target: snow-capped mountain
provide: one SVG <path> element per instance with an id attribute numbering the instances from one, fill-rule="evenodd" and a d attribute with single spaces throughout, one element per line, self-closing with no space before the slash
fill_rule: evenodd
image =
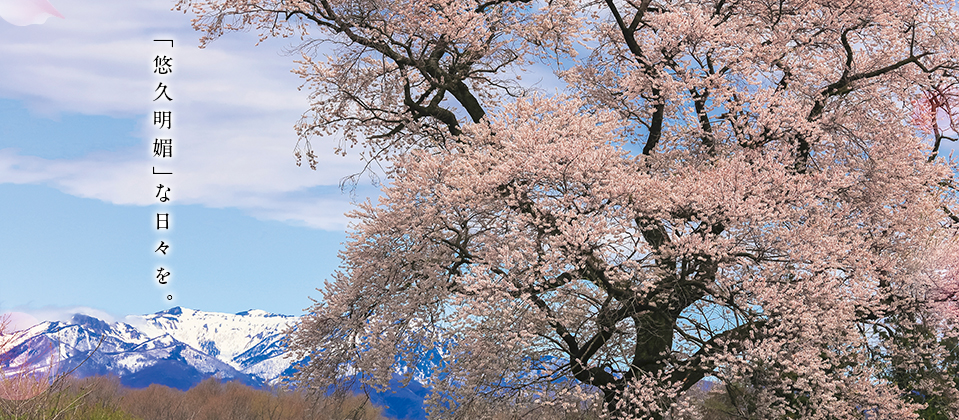
<path id="1" fill-rule="evenodd" d="M 275 383 L 293 361 L 284 358 L 280 343 L 286 329 L 296 321 L 297 317 L 273 314 L 260 310 L 251 310 L 233 314 L 207 312 L 178 307 L 144 316 L 129 316 L 122 322 L 109 323 L 87 315 L 77 314 L 68 322 L 45 322 L 3 338 L 0 342 L 0 363 L 10 366 L 47 364 L 58 357 L 57 370 L 64 371 L 79 366 L 77 373 L 82 376 L 98 374 L 116 374 L 125 385 L 137 387 L 157 383 L 181 389 L 186 389 L 210 376 L 217 376 L 225 380 L 236 379 L 248 384 L 258 386 Z"/>
<path id="2" fill-rule="evenodd" d="M 44 322 L 22 331 L 0 336 L 0 374 L 9 366 L 30 367 L 33 371 L 37 366 L 52 365 L 61 373 L 76 368 L 74 374 L 81 377 L 110 374 L 118 376 L 123 385 L 136 388 L 159 384 L 185 390 L 210 377 L 216 376 L 225 381 L 238 380 L 248 385 L 258 387 L 276 384 L 283 373 L 290 373 L 295 360 L 284 358 L 281 342 L 287 328 L 297 321 L 297 317 L 273 314 L 260 310 L 251 310 L 233 314 L 200 311 L 181 307 L 174 308 L 148 315 L 127 317 L 121 322 L 110 323 L 88 315 L 76 314 L 67 322 Z M 424 400 L 428 390 L 416 380 L 404 388 L 394 379 L 389 390 L 369 392 L 372 402 L 385 408 L 384 414 L 392 418 L 412 420 L 425 420 Z"/>

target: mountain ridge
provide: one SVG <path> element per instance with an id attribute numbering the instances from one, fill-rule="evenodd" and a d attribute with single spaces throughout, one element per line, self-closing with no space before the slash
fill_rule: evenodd
<path id="1" fill-rule="evenodd" d="M 12 366 L 39 366 L 49 361 L 52 355 L 60 355 L 56 368 L 60 372 L 74 370 L 75 376 L 116 375 L 125 387 L 139 388 L 157 384 L 185 391 L 211 376 L 226 381 L 236 380 L 255 388 L 267 388 L 278 384 L 283 376 L 292 374 L 298 362 L 286 357 L 281 341 L 299 317 L 252 309 L 233 314 L 201 311 L 178 306 L 147 315 L 128 316 L 121 321 L 108 322 L 90 315 L 76 314 L 67 321 L 49 321 L 0 337 L 0 368 Z M 415 380 L 405 389 L 394 380 L 388 390 L 368 392 L 373 403 L 385 408 L 384 414 L 392 418 L 420 420 L 426 417 L 424 403 L 428 389 Z M 354 392 L 364 392 L 357 387 Z"/>
<path id="2" fill-rule="evenodd" d="M 67 321 L 48 321 L 11 334 L 0 345 L 1 360 L 16 365 L 46 363 L 52 354 L 59 354 L 58 370 L 64 371 L 77 368 L 80 376 L 99 373 L 117 375 L 125 385 L 132 386 L 143 383 L 149 372 L 164 366 L 164 372 L 182 372 L 178 375 L 152 375 L 164 378 L 152 382 L 183 390 L 212 375 L 225 380 L 237 379 L 249 385 L 263 387 L 276 384 L 293 362 L 285 358 L 280 343 L 286 331 L 299 318 L 253 309 L 233 314 L 201 311 L 177 306 L 170 309 L 152 314 L 126 317 L 123 321 L 108 322 L 89 315 L 75 314 Z"/>

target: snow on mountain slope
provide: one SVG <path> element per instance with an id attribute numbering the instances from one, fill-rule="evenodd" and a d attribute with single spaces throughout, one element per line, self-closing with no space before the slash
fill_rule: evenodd
<path id="1" fill-rule="evenodd" d="M 234 314 L 216 313 L 176 307 L 156 314 L 126 317 L 123 322 L 108 323 L 95 317 L 77 314 L 68 322 L 45 322 L 22 331 L 0 336 L 0 367 L 48 364 L 58 355 L 57 370 L 64 371 L 75 368 L 78 376 L 113 374 L 119 377 L 123 385 L 141 388 L 155 383 L 185 390 L 214 375 L 224 380 L 238 380 L 248 385 L 257 386 L 274 383 L 284 373 L 291 373 L 293 361 L 285 358 L 281 341 L 287 328 L 297 321 L 297 317 L 271 314 L 260 310 L 251 310 Z M 369 394 L 374 403 L 386 407 L 385 414 L 393 418 L 423 420 L 426 416 L 423 403 L 428 390 L 416 380 L 404 388 L 400 387 L 397 372 L 390 389 Z M 437 363 L 442 359 L 438 353 L 431 357 Z M 417 368 L 427 373 L 430 367 L 424 365 Z"/>
<path id="2" fill-rule="evenodd" d="M 264 358 L 256 363 L 244 363 L 263 354 L 249 351 L 258 348 L 268 352 L 283 336 L 286 329 L 296 321 L 296 317 L 271 314 L 261 310 L 253 310 L 232 314 L 208 312 L 179 307 L 145 316 L 129 316 L 125 321 L 149 337 L 156 337 L 166 334 L 227 364 L 240 371 L 271 379 L 278 375 L 291 363 L 278 361 L 261 366 L 263 361 L 280 356 L 282 352 L 273 347 L 272 356 Z"/>
<path id="3" fill-rule="evenodd" d="M 0 342 L 0 362 L 8 366 L 49 362 L 49 357 L 40 357 L 47 354 L 59 354 L 61 370 L 80 366 L 80 375 L 113 373 L 132 383 L 154 383 L 157 376 L 164 376 L 171 386 L 184 387 L 210 376 L 239 379 L 250 384 L 273 383 L 293 362 L 284 358 L 280 343 L 287 327 L 296 321 L 296 317 L 272 314 L 258 309 L 232 314 L 199 311 L 186 308 L 176 307 L 169 310 L 148 315 L 127 317 L 124 322 L 108 323 L 94 317 L 77 314 L 68 322 L 45 322 L 5 337 Z"/>

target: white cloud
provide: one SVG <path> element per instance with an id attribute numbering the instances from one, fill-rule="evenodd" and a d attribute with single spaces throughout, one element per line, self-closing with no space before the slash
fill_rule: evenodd
<path id="1" fill-rule="evenodd" d="M 333 156 L 332 145 L 313 140 L 321 159 L 318 172 L 295 166 L 292 152 L 297 140 L 292 126 L 309 105 L 305 93 L 297 89 L 301 81 L 290 72 L 294 59 L 278 53 L 288 45 L 277 39 L 255 46 L 255 35 L 232 34 L 201 50 L 197 46 L 198 35 L 189 25 L 190 16 L 169 11 L 172 1 L 100 1 L 62 0 L 55 4 L 66 18 L 35 27 L 1 26 L 0 71 L 6 81 L 0 87 L 0 97 L 22 100 L 35 112 L 47 115 L 70 113 L 141 119 L 142 149 L 117 152 L 98 152 L 76 159 L 48 159 L 22 155 L 11 149 L 0 150 L 0 182 L 41 184 L 50 185 L 66 193 L 126 205 L 153 205 L 156 200 L 151 192 L 158 182 L 170 186 L 176 204 L 197 204 L 213 207 L 238 207 L 255 216 L 325 229 L 342 230 L 347 222 L 341 214 L 351 208 L 349 196 L 331 187 L 310 195 L 315 187 L 338 185 L 341 178 L 361 170 L 358 159 Z M 174 139 L 174 156 L 169 159 L 152 158 L 151 141 L 157 136 Z M 152 60 L 157 53 L 173 56 L 174 72 L 162 78 L 153 73 Z M 152 125 L 153 110 L 173 110 L 173 129 L 161 131 Z M 158 82 L 165 83 L 174 102 L 152 102 Z M 173 176 L 161 177 L 150 174 L 151 167 L 174 172 Z M 156 38 L 174 38 L 175 48 L 151 41 Z"/>
<path id="2" fill-rule="evenodd" d="M 0 314 L 11 314 L 14 321 L 17 322 L 17 327 L 28 327 L 33 325 L 25 325 L 32 322 L 39 323 L 49 321 L 56 321 L 67 322 L 76 314 L 82 314 L 97 318 L 109 323 L 115 322 L 117 318 L 113 315 L 102 310 L 86 306 L 45 306 L 40 308 L 20 307 L 15 307 L 8 311 L 0 312 Z"/>
<path id="3" fill-rule="evenodd" d="M 0 18 L 14 25 L 23 26 L 43 23 L 50 17 L 64 17 L 46 0 L 0 0 Z"/>

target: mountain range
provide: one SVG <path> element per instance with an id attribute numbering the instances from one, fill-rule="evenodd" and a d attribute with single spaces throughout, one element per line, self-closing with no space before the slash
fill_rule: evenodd
<path id="1" fill-rule="evenodd" d="M 155 383 L 184 390 L 209 377 L 216 376 L 224 380 L 239 380 L 251 386 L 273 385 L 293 361 L 284 358 L 280 342 L 286 329 L 296 321 L 297 317 L 272 314 L 259 309 L 232 314 L 206 312 L 180 307 L 144 316 L 129 316 L 122 322 L 109 323 L 88 315 L 76 314 L 68 321 L 45 322 L 15 333 L 0 349 L 4 360 L 17 365 L 47 361 L 50 354 L 59 354 L 59 371 L 75 369 L 78 375 L 112 374 L 118 376 L 125 386 L 142 387 Z"/>
<path id="2" fill-rule="evenodd" d="M 116 375 L 124 386 L 140 388 L 156 383 L 185 391 L 209 377 L 217 377 L 224 381 L 236 380 L 253 387 L 267 387 L 278 384 L 282 376 L 292 373 L 293 360 L 285 357 L 282 343 L 286 330 L 297 322 L 298 317 L 274 314 L 260 310 L 250 310 L 232 314 L 208 312 L 180 307 L 175 307 L 168 310 L 141 316 L 128 316 L 121 322 L 108 322 L 85 314 L 76 314 L 68 321 L 44 322 L 6 336 L 0 340 L 0 364 L 9 366 L 42 365 L 54 360 L 58 371 L 63 372 L 73 369 L 76 376 Z M 406 388 L 371 394 L 372 403 L 387 407 L 384 413 L 390 417 L 404 419 L 425 419 L 423 404 L 427 389 L 415 381 Z"/>

